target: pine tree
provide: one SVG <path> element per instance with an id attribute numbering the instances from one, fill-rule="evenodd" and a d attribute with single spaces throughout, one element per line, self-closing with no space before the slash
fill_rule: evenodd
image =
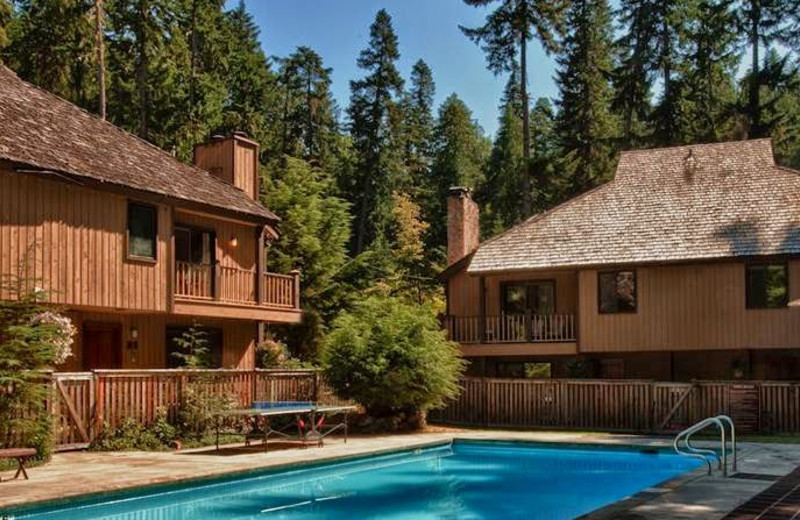
<path id="1" fill-rule="evenodd" d="M 688 106 L 686 120 L 690 126 L 685 132 L 688 142 L 714 142 L 729 139 L 732 135 L 735 121 L 733 115 L 736 98 L 734 75 L 738 60 L 736 45 L 735 19 L 731 7 L 734 0 L 700 0 L 693 8 L 687 30 L 687 54 L 684 60 L 685 68 L 685 100 Z"/>
<path id="2" fill-rule="evenodd" d="M 10 44 L 9 27 L 11 24 L 14 17 L 13 9 L 10 0 L 0 0 L 0 63 L 5 62 L 5 48 Z"/>
<path id="3" fill-rule="evenodd" d="M 656 2 L 652 15 L 654 22 L 652 29 L 653 51 L 653 68 L 660 73 L 661 94 L 652 114 L 653 145 L 666 146 L 686 142 L 686 137 L 681 132 L 681 128 L 686 128 L 684 107 L 682 103 L 685 85 L 680 74 L 681 55 L 686 36 L 686 23 L 689 0 L 678 0 L 674 1 Z"/>
<path id="4" fill-rule="evenodd" d="M 509 75 L 499 107 L 499 127 L 491 148 L 490 154 L 485 166 L 485 181 L 476 187 L 476 199 L 481 206 L 481 230 L 484 237 L 489 237 L 501 232 L 524 218 L 519 200 L 520 177 L 523 172 L 524 157 L 523 152 L 523 135 L 522 104 L 520 91 L 519 72 L 516 68 Z"/>
<path id="5" fill-rule="evenodd" d="M 453 93 L 440 107 L 433 137 L 433 165 L 431 174 L 433 194 L 429 216 L 430 229 L 427 242 L 431 248 L 439 248 L 442 252 L 446 246 L 447 232 L 447 222 L 446 206 L 449 188 L 453 186 L 475 187 L 483 183 L 483 167 L 490 153 L 490 144 L 466 104 Z"/>
<path id="6" fill-rule="evenodd" d="M 403 119 L 398 101 L 403 91 L 403 81 L 395 65 L 399 55 L 397 37 L 392 26 L 390 15 L 383 9 L 378 12 L 370 30 L 370 40 L 369 47 L 361 51 L 357 63 L 367 74 L 363 79 L 350 81 L 351 97 L 348 113 L 350 119 L 353 144 L 359 162 L 352 178 L 348 179 L 345 191 L 354 207 L 355 225 L 353 248 L 355 253 L 364 252 L 375 240 L 382 240 L 391 217 L 391 195 L 395 188 L 403 182 L 402 149 L 398 149 L 398 128 Z"/>
<path id="7" fill-rule="evenodd" d="M 324 67 L 322 57 L 309 47 L 298 47 L 293 53 L 282 61 L 278 81 L 281 91 L 280 95 L 281 125 L 280 137 L 282 153 L 326 164 L 330 158 L 332 142 L 337 131 L 335 112 L 335 104 L 330 90 L 332 69 Z"/>
<path id="8" fill-rule="evenodd" d="M 18 13 L 13 27 L 14 33 L 7 51 L 9 64 L 22 78 L 85 108 L 90 108 L 95 89 L 94 74 L 94 25 L 91 20 L 92 0 L 18 0 L 17 5 Z"/>
<path id="9" fill-rule="evenodd" d="M 637 148 L 648 141 L 650 130 L 648 122 L 652 109 L 651 100 L 656 58 L 652 42 L 656 21 L 654 13 L 660 0 L 621 0 L 618 13 L 621 36 L 615 43 L 617 53 L 616 64 L 613 74 L 614 97 L 612 107 L 621 117 L 621 145 L 623 149 Z"/>
<path id="10" fill-rule="evenodd" d="M 411 87 L 405 94 L 403 101 L 404 120 L 405 162 L 412 183 L 415 187 L 424 191 L 426 195 L 430 195 L 429 179 L 430 175 L 432 149 L 432 137 L 434 125 L 433 109 L 435 86 L 431 70 L 423 60 L 418 60 L 411 69 Z"/>
<path id="11" fill-rule="evenodd" d="M 566 0 L 463 0 L 466 4 L 478 7 L 486 7 L 499 1 L 500 5 L 487 16 L 485 25 L 475 28 L 460 27 L 462 31 L 486 52 L 489 69 L 496 74 L 513 72 L 518 64 L 520 72 L 520 93 L 522 106 L 523 128 L 523 161 L 520 187 L 521 193 L 521 210 L 524 215 L 530 214 L 534 197 L 531 189 L 532 177 L 530 159 L 531 144 L 527 76 L 527 42 L 535 36 L 547 53 L 558 48 L 558 37 L 562 31 L 562 21 L 567 4 Z M 519 49 L 519 58 L 517 62 L 517 49 Z"/>
<path id="12" fill-rule="evenodd" d="M 227 43 L 226 56 L 227 66 L 225 80 L 227 87 L 227 96 L 223 106 L 223 123 L 219 131 L 225 133 L 235 130 L 243 131 L 261 144 L 263 149 L 267 151 L 278 149 L 274 125 L 270 123 L 277 119 L 278 102 L 275 88 L 276 80 L 258 40 L 259 30 L 252 17 L 247 11 L 244 1 L 240 0 L 237 7 L 225 14 L 225 39 Z"/>
<path id="13" fill-rule="evenodd" d="M 800 68 L 789 63 L 790 55 L 781 56 L 772 48 L 765 56 L 759 68 L 760 80 L 759 102 L 761 107 L 761 125 L 765 135 L 772 138 L 776 156 L 784 164 L 795 167 L 800 166 Z M 748 73 L 741 81 L 742 105 L 746 105 L 749 95 L 749 87 L 753 82 Z"/>
<path id="14" fill-rule="evenodd" d="M 532 137 L 532 161 L 536 170 L 544 173 L 539 179 L 539 183 L 536 187 L 541 196 L 534 208 L 535 213 L 545 211 L 563 201 L 567 192 L 569 185 L 568 179 L 563 176 L 563 172 L 558 171 L 557 166 L 559 155 L 559 141 L 555 132 L 556 128 L 556 113 L 549 99 L 540 97 L 535 104 L 530 116 L 534 131 Z"/>
<path id="15" fill-rule="evenodd" d="M 283 218 L 278 226 L 279 238 L 271 247 L 269 253 L 269 270 L 285 273 L 297 268 L 302 272 L 301 301 L 307 316 L 302 325 L 295 330 L 287 332 L 287 339 L 294 352 L 301 355 L 303 359 L 314 360 L 321 335 L 342 304 L 341 300 L 339 276 L 347 260 L 346 248 L 350 235 L 350 222 L 349 205 L 342 199 L 334 195 L 334 182 L 328 172 L 303 160 L 286 156 L 270 164 L 271 175 L 265 181 L 265 194 L 262 201 Z"/>
<path id="16" fill-rule="evenodd" d="M 114 32 L 108 48 L 110 84 L 109 89 L 109 115 L 112 122 L 140 136 L 162 146 L 159 138 L 173 135 L 175 128 L 159 120 L 153 110 L 170 109 L 162 104 L 165 99 L 183 96 L 170 81 L 175 65 L 174 61 L 166 59 L 166 47 L 172 23 L 171 15 L 174 5 L 168 1 L 144 0 L 115 0 L 107 5 L 107 19 Z M 160 102 L 156 103 L 155 96 L 161 97 Z"/>
<path id="17" fill-rule="evenodd" d="M 763 108 L 761 98 L 762 87 L 767 77 L 760 73 L 760 50 L 761 46 L 768 48 L 779 41 L 789 28 L 788 23 L 798 16 L 796 3 L 792 0 L 739 0 L 737 8 L 739 15 L 739 26 L 743 37 L 750 49 L 750 66 L 747 103 L 745 111 L 748 119 L 749 127 L 748 136 L 752 138 L 768 136 L 769 132 L 765 126 L 762 117 Z"/>
<path id="18" fill-rule="evenodd" d="M 608 80 L 612 66 L 612 33 L 610 9 L 606 0 L 575 0 L 570 7 L 567 17 L 567 34 L 563 44 L 564 51 L 557 59 L 559 66 L 556 79 L 560 95 L 556 130 L 563 159 L 562 166 L 571 178 L 571 193 L 579 193 L 609 178 L 613 172 L 614 140 L 617 134 L 617 121 L 610 111 L 612 92 Z"/>

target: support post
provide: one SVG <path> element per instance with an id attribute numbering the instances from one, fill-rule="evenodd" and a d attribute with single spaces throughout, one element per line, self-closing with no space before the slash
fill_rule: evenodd
<path id="1" fill-rule="evenodd" d="M 300 309 L 300 271 L 296 269 L 289 272 L 293 277 L 294 286 L 293 289 L 293 305 L 295 309 Z"/>
<path id="2" fill-rule="evenodd" d="M 257 226 L 256 229 L 257 248 L 256 257 L 256 270 L 255 289 L 256 301 L 258 305 L 263 305 L 264 301 L 264 296 L 263 283 L 265 247 L 264 230 L 264 226 Z"/>
<path id="3" fill-rule="evenodd" d="M 487 339 L 486 328 L 486 294 L 485 277 L 481 276 L 479 280 L 479 334 L 481 343 L 485 343 Z"/>

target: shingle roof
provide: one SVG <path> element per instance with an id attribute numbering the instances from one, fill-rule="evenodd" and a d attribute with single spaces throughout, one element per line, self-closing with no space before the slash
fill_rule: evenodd
<path id="1" fill-rule="evenodd" d="M 467 268 L 470 273 L 589 265 L 620 264 L 707 259 L 728 257 L 800 253 L 800 172 L 775 165 L 770 139 L 756 140 L 622 152 L 615 179 L 542 214 L 536 215 L 480 245 Z"/>
<path id="2" fill-rule="evenodd" d="M 38 168 L 89 178 L 227 210 L 262 219 L 275 220 L 276 216 L 242 191 L 201 169 L 182 163 L 164 151 L 138 138 L 60 98 L 19 79 L 13 71 L 0 64 L 0 158 Z"/>

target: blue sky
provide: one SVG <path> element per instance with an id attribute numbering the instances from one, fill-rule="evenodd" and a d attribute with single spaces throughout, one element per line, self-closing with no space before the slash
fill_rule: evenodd
<path id="1" fill-rule="evenodd" d="M 476 26 L 483 21 L 487 11 L 465 5 L 462 0 L 247 0 L 246 5 L 260 28 L 263 49 L 271 56 L 285 56 L 301 45 L 309 45 L 321 55 L 328 66 L 333 68 L 333 94 L 342 108 L 346 108 L 349 97 L 349 80 L 364 75 L 356 64 L 358 53 L 367 45 L 370 25 L 377 11 L 383 7 L 390 13 L 399 41 L 401 56 L 398 67 L 406 80 L 414 62 L 422 57 L 432 68 L 437 87 L 436 98 L 437 105 L 454 91 L 465 101 L 487 134 L 492 136 L 497 126 L 497 107 L 507 77 L 495 77 L 486 69 L 483 52 L 462 34 L 457 25 Z M 553 80 L 555 66 L 552 58 L 546 56 L 537 43 L 532 43 L 529 53 L 530 88 L 533 99 L 540 96 L 555 97 L 556 89 Z M 229 7 L 235 6 L 239 0 L 228 0 Z"/>

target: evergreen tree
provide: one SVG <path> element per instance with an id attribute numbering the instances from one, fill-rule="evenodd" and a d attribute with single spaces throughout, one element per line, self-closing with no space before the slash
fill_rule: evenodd
<path id="1" fill-rule="evenodd" d="M 14 12 L 10 0 L 0 0 L 0 63 L 3 63 L 5 59 L 5 49 L 10 43 L 9 27 L 12 23 Z"/>
<path id="2" fill-rule="evenodd" d="M 686 128 L 684 107 L 682 103 L 685 85 L 680 74 L 681 54 L 686 36 L 685 30 L 689 0 L 675 0 L 677 1 L 656 2 L 652 15 L 654 22 L 652 28 L 653 52 L 653 68 L 660 73 L 661 94 L 652 114 L 653 141 L 655 145 L 664 146 L 686 142 L 686 137 L 680 133 L 682 128 Z"/>
<path id="3" fill-rule="evenodd" d="M 295 52 L 282 61 L 281 69 L 278 75 L 278 80 L 281 90 L 281 129 L 280 136 L 282 152 L 289 155 L 317 161 L 325 165 L 331 153 L 332 141 L 337 130 L 335 114 L 335 104 L 330 91 L 332 69 L 324 67 L 322 59 L 317 53 L 308 47 L 298 47 Z"/>
<path id="4" fill-rule="evenodd" d="M 89 108 L 94 95 L 94 28 L 90 15 L 93 5 L 93 0 L 18 0 L 16 20 L 12 26 L 11 41 L 7 50 L 9 64 L 20 77 L 85 108 Z M 0 6 L 0 18 L 4 18 L 2 12 L 7 9 Z"/>
<path id="5" fill-rule="evenodd" d="M 749 125 L 748 136 L 752 138 L 769 136 L 769 129 L 765 127 L 762 117 L 763 107 L 761 98 L 762 86 L 773 87 L 763 82 L 770 78 L 760 72 L 760 50 L 761 46 L 768 48 L 779 41 L 789 28 L 788 23 L 793 19 L 797 20 L 797 6 L 795 0 L 739 0 L 737 7 L 740 31 L 750 50 L 750 66 L 747 103 L 745 111 Z"/>
<path id="6" fill-rule="evenodd" d="M 686 119 L 690 126 L 685 133 L 689 142 L 713 142 L 730 139 L 734 124 L 733 111 L 736 97 L 734 75 L 738 60 L 736 45 L 735 19 L 731 7 L 733 0 L 700 0 L 693 8 L 687 30 L 687 54 L 685 60 L 685 93 L 688 115 Z"/>
<path id="7" fill-rule="evenodd" d="M 172 28 L 174 7 L 169 1 L 143 0 L 115 0 L 107 5 L 108 22 L 113 28 L 113 37 L 109 43 L 109 112 L 112 122 L 138 135 L 142 138 L 163 146 L 162 138 L 168 139 L 174 135 L 175 127 L 159 120 L 153 110 L 168 110 L 172 107 L 162 105 L 168 100 L 183 97 L 185 91 L 173 82 L 176 65 L 172 59 L 168 59 L 166 48 Z"/>
<path id="8" fill-rule="evenodd" d="M 535 35 L 547 53 L 557 49 L 558 37 L 562 31 L 562 20 L 567 4 L 566 0 L 463 0 L 467 5 L 485 7 L 499 1 L 500 5 L 487 16 L 485 25 L 475 28 L 460 27 L 462 31 L 483 49 L 487 56 L 487 62 L 490 70 L 496 74 L 511 72 L 519 65 L 520 75 L 520 94 L 522 106 L 523 128 L 523 161 L 520 187 L 521 193 L 521 210 L 524 215 L 530 214 L 534 197 L 531 188 L 532 176 L 530 158 L 531 141 L 529 113 L 529 101 L 527 91 L 527 43 Z M 519 58 L 517 62 L 517 49 L 519 49 Z"/>
<path id="9" fill-rule="evenodd" d="M 481 230 L 484 237 L 489 237 L 501 232 L 524 218 L 519 200 L 520 176 L 523 172 L 523 135 L 522 106 L 519 77 L 519 70 L 515 67 L 512 71 L 506 84 L 499 108 L 499 127 L 488 159 L 485 165 L 485 181 L 476 187 L 476 199 L 481 206 Z"/>
<path id="10" fill-rule="evenodd" d="M 361 51 L 357 63 L 367 74 L 363 79 L 351 81 L 351 98 L 348 113 L 351 124 L 350 130 L 358 163 L 352 177 L 346 180 L 347 184 L 344 188 L 354 206 L 355 232 L 353 239 L 353 249 L 355 253 L 364 252 L 374 241 L 383 239 L 391 216 L 391 195 L 395 188 L 405 181 L 402 160 L 402 150 L 398 146 L 398 129 L 402 121 L 402 114 L 397 102 L 403 91 L 403 81 L 395 65 L 399 55 L 397 37 L 392 26 L 390 15 L 383 9 L 377 13 L 375 20 L 371 26 L 369 47 Z"/>
<path id="11" fill-rule="evenodd" d="M 431 164 L 432 144 L 432 137 L 434 125 L 433 109 L 435 86 L 431 70 L 423 60 L 418 60 L 411 69 L 411 87 L 405 95 L 403 103 L 405 118 L 404 132 L 405 136 L 405 162 L 413 185 L 426 191 L 430 196 L 430 186 L 426 186 L 429 180 Z"/>
<path id="12" fill-rule="evenodd" d="M 647 141 L 650 131 L 648 121 L 651 116 L 651 100 L 656 58 L 652 42 L 656 21 L 654 14 L 660 0 L 621 0 L 618 11 L 620 36 L 615 43 L 617 55 L 613 78 L 614 93 L 613 108 L 621 117 L 621 143 L 623 150 L 639 147 Z"/>
<path id="13" fill-rule="evenodd" d="M 535 214 L 546 210 L 563 201 L 569 185 L 569 180 L 556 168 L 559 156 L 559 142 L 556 132 L 556 114 L 550 100 L 546 98 L 538 98 L 530 115 L 534 131 L 532 137 L 532 161 L 536 170 L 545 173 L 540 177 L 537 189 L 542 195 L 534 209 Z"/>
<path id="14" fill-rule="evenodd" d="M 434 157 L 431 177 L 433 186 L 430 212 L 429 216 L 430 228 L 428 239 L 428 245 L 441 251 L 446 247 L 447 231 L 447 200 L 450 186 L 462 186 L 475 187 L 483 183 L 483 167 L 490 153 L 490 144 L 466 104 L 453 93 L 445 101 L 440 108 L 433 137 Z"/>
<path id="15" fill-rule="evenodd" d="M 609 178 L 613 174 L 614 142 L 617 131 L 617 122 L 610 109 L 612 93 L 608 80 L 612 66 L 612 33 L 610 9 L 606 0 L 575 0 L 570 6 L 567 17 L 568 30 L 563 45 L 564 52 L 558 59 L 559 68 L 556 79 L 560 94 L 558 119 L 555 130 L 559 140 L 564 171 L 571 179 L 570 193 L 579 193 Z"/>
<path id="16" fill-rule="evenodd" d="M 277 149 L 274 122 L 277 118 L 276 112 L 278 105 L 275 86 L 275 78 L 258 40 L 259 30 L 252 17 L 247 11 L 244 1 L 240 0 L 238 6 L 225 14 L 225 39 L 227 43 L 226 56 L 227 68 L 226 73 L 227 95 L 223 105 L 222 126 L 219 130 L 225 134 L 237 129 L 243 131 L 260 143 L 266 151 Z"/>
<path id="17" fill-rule="evenodd" d="M 298 330 L 290 331 L 287 339 L 294 352 L 301 355 L 303 359 L 314 360 L 323 329 L 335 315 L 342 303 L 339 299 L 338 277 L 347 260 L 346 248 L 350 233 L 349 204 L 334 195 L 334 182 L 328 172 L 303 160 L 286 156 L 270 165 L 271 174 L 265 181 L 263 203 L 283 217 L 278 226 L 279 238 L 270 248 L 268 262 L 271 271 L 286 273 L 296 268 L 302 272 L 301 301 L 308 316 Z"/>
<path id="18" fill-rule="evenodd" d="M 761 126 L 766 135 L 772 138 L 777 158 L 785 164 L 796 167 L 800 165 L 800 70 L 789 63 L 789 55 L 781 56 L 772 48 L 766 54 L 759 68 L 760 80 L 759 102 L 761 106 Z M 747 99 L 742 99 L 742 105 L 746 104 L 749 97 L 749 86 L 753 81 L 747 74 L 741 81 L 743 94 Z"/>

